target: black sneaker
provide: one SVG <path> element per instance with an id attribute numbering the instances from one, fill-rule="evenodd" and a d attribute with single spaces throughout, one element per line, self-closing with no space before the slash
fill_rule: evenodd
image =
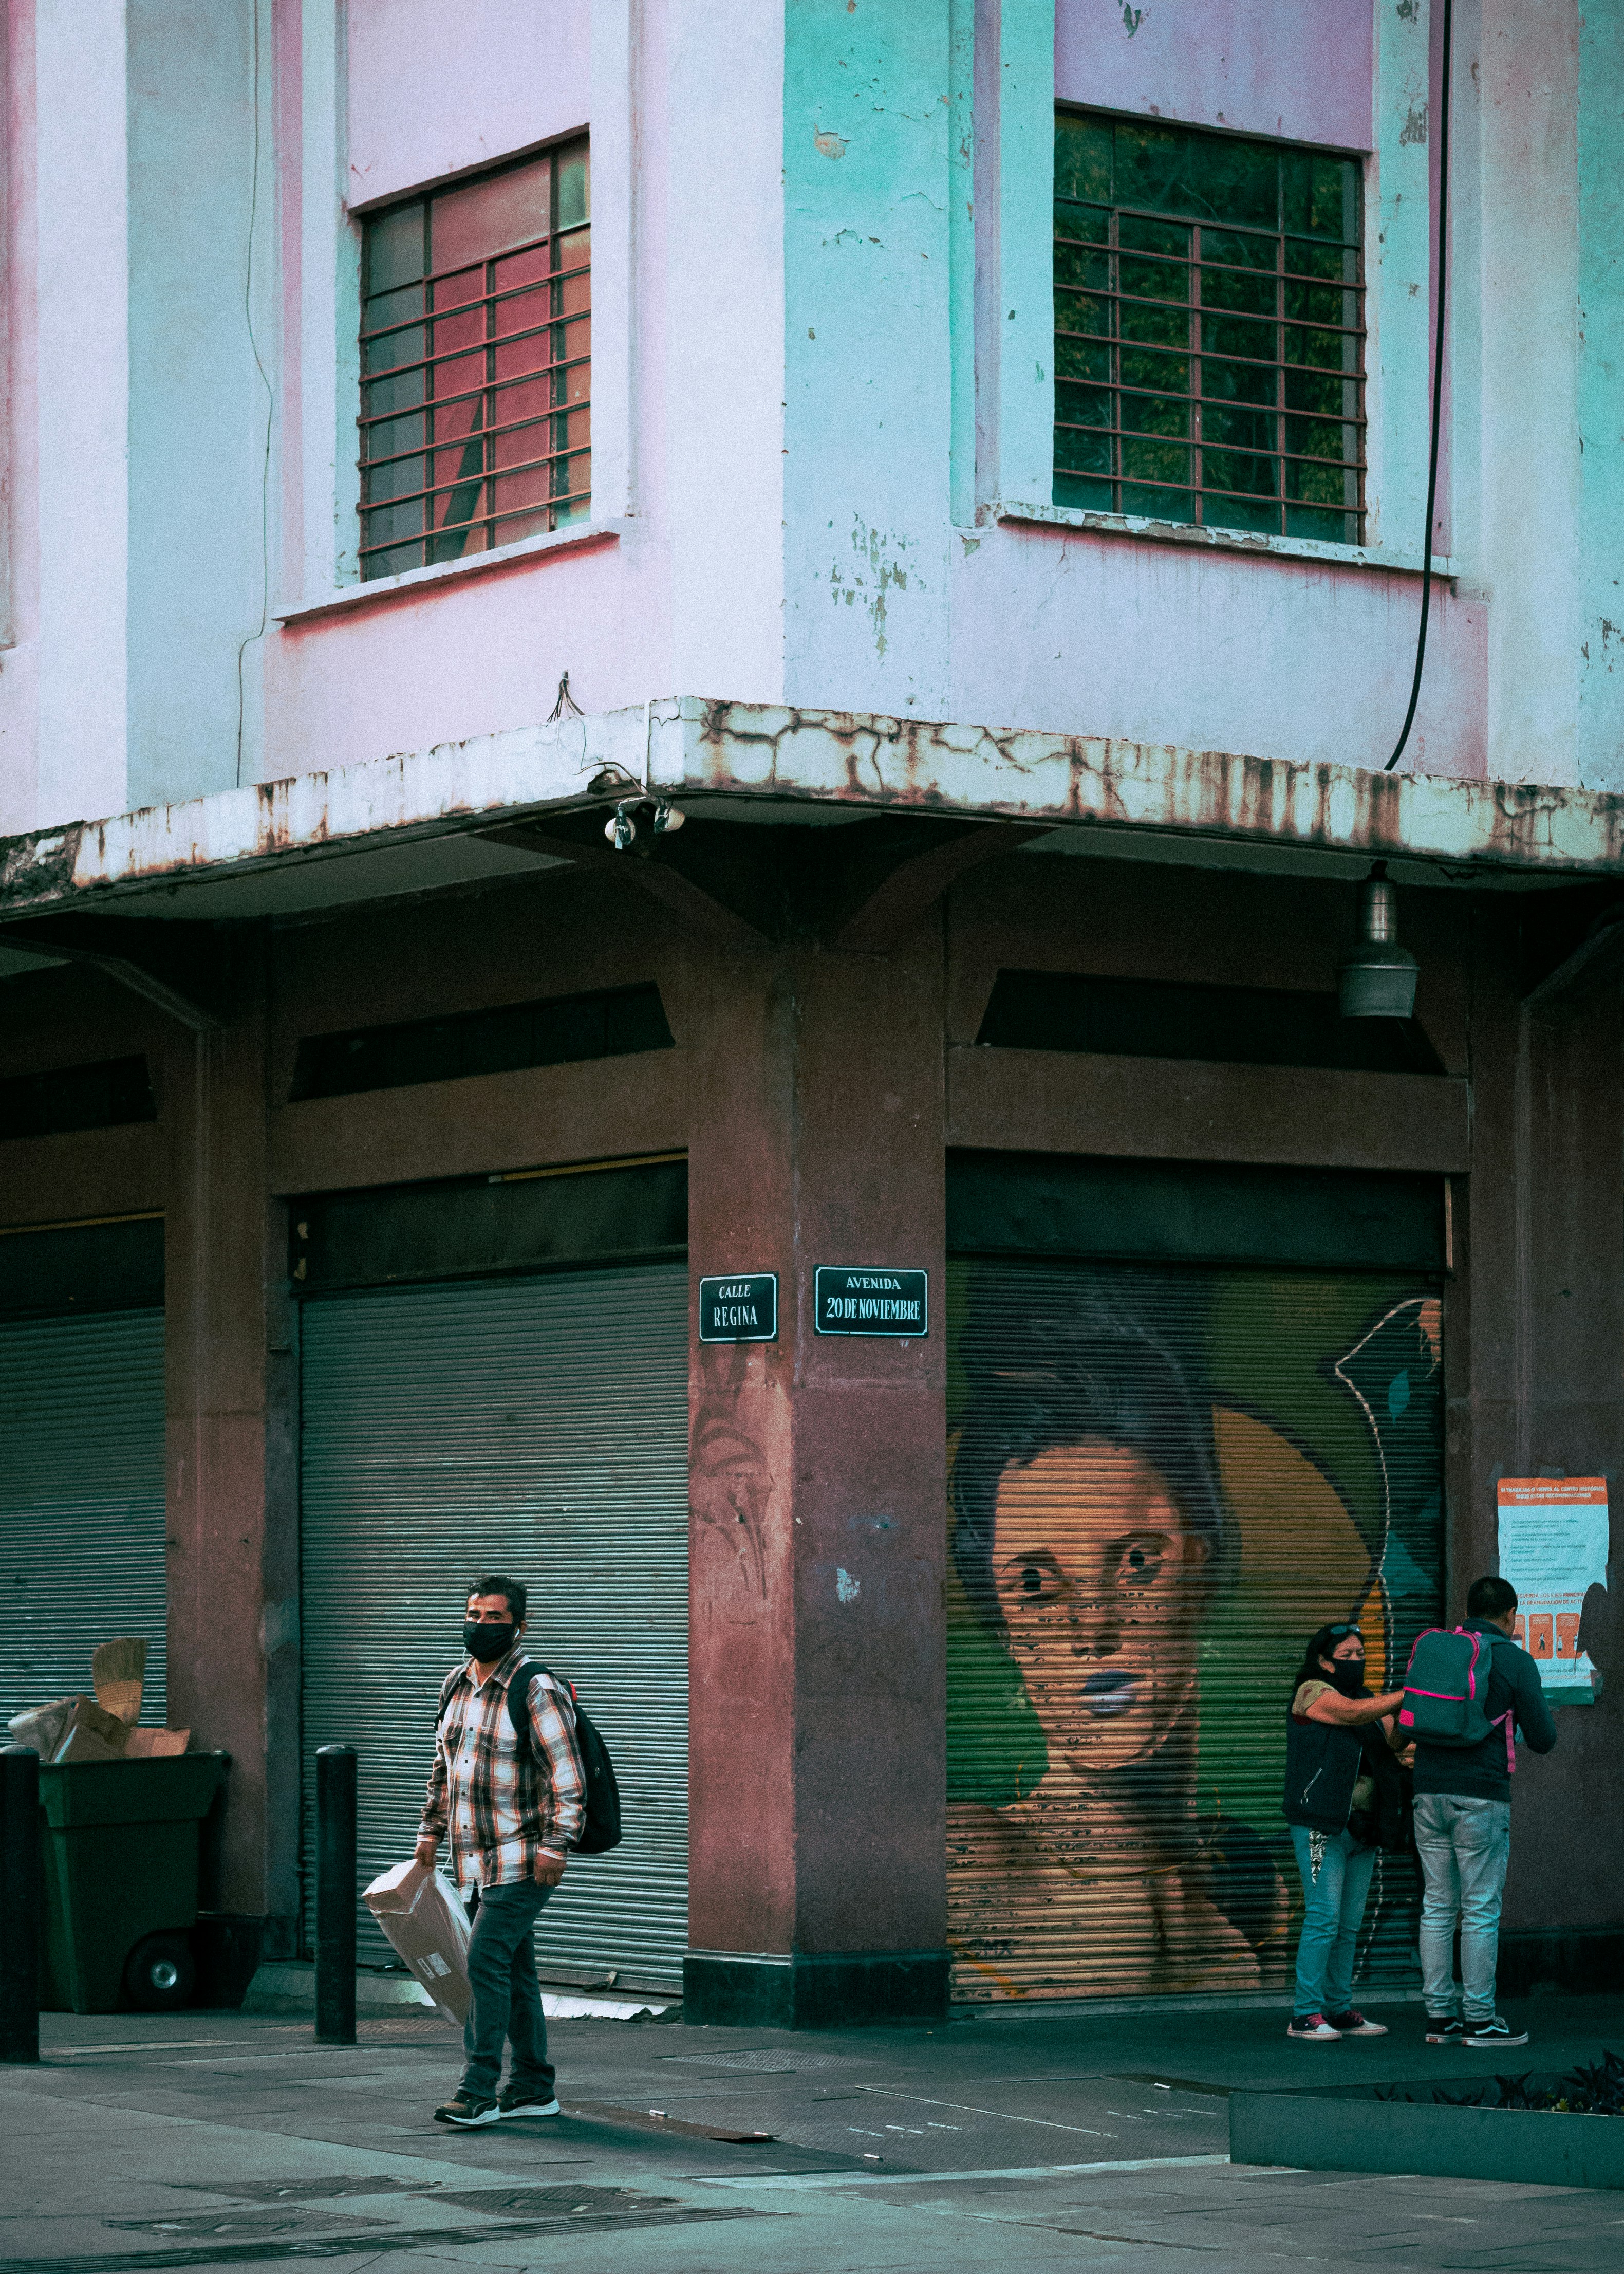
<path id="1" fill-rule="evenodd" d="M 460 2091 L 452 2100 L 434 2110 L 435 2120 L 451 2126 L 465 2128 L 492 2124 L 498 2121 L 501 2112 L 498 2099 Z"/>
<path id="2" fill-rule="evenodd" d="M 500 2113 L 502 2118 L 531 2117 L 543 2118 L 558 2116 L 561 2112 L 556 2096 L 550 2088 L 539 2089 L 515 2088 L 510 2086 L 501 2093 L 500 2099 Z"/>
<path id="3" fill-rule="evenodd" d="M 1464 2024 L 1458 2016 L 1442 2017 L 1427 2016 L 1425 2023 L 1425 2041 L 1429 2044 L 1458 2044 L 1463 2040 Z"/>
<path id="4" fill-rule="evenodd" d="M 1331 2024 L 1321 2012 L 1304 2016 L 1294 2016 L 1289 2023 L 1287 2033 L 1289 2038 L 1297 2041 L 1327 2043 L 1337 2041 L 1342 2033 Z"/>
<path id="5" fill-rule="evenodd" d="M 1503 2047 L 1518 2047 L 1529 2043 L 1529 2032 L 1514 2030 L 1503 2018 L 1496 2016 L 1487 2022 L 1468 2026 L 1463 2032 L 1462 2041 L 1467 2047 L 1476 2050 L 1496 2051 Z"/>
<path id="6" fill-rule="evenodd" d="M 1387 2027 L 1369 2019 L 1357 2009 L 1350 2009 L 1342 2014 L 1326 2014 L 1325 2020 L 1343 2037 L 1355 2036 L 1371 2037 L 1388 2035 Z"/>

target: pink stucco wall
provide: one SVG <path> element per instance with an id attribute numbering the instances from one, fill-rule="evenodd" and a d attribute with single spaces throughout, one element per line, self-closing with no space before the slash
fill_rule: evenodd
<path id="1" fill-rule="evenodd" d="M 1368 149 L 1372 141 L 1372 25 L 1371 0 L 1145 0 L 1134 6 L 1119 0 L 1058 0 L 1056 13 L 1056 94 L 1059 101 L 1351 149 Z"/>
<path id="2" fill-rule="evenodd" d="M 348 201 L 354 206 L 410 189 L 580 128 L 589 121 L 590 0 L 556 0 L 515 8 L 509 0 L 460 0 L 448 11 L 443 0 L 348 0 L 346 24 L 348 94 Z"/>
<path id="3" fill-rule="evenodd" d="M 545 718 L 566 669 L 576 700 L 593 713 L 692 689 L 770 703 L 782 694 L 782 518 L 776 483 L 782 442 L 781 132 L 782 26 L 762 0 L 677 0 L 644 16 L 635 67 L 637 199 L 629 289 L 635 343 L 629 404 L 630 511 L 595 485 L 594 509 L 618 519 L 621 531 L 593 546 L 464 573 L 276 628 L 265 644 L 264 779 L 428 746 Z M 586 0 L 547 9 L 477 0 L 502 35 L 478 41 L 478 85 L 448 52 L 413 77 L 380 52 L 386 29 L 398 34 L 435 11 L 422 0 L 350 0 L 350 158 L 370 167 L 361 200 L 477 160 L 456 138 L 469 117 L 479 117 L 486 159 L 587 123 L 597 144 L 616 88 L 589 79 Z M 302 174 L 297 7 L 283 0 L 279 57 L 279 191 L 285 336 L 298 338 Z M 290 358 L 279 411 L 283 593 L 294 593 L 306 493 L 298 358 Z M 612 266 L 604 189 L 594 188 L 595 358 L 605 352 Z M 687 128 L 715 96 L 717 52 L 728 54 L 730 133 L 720 139 Z M 535 26 L 544 18 L 568 66 L 547 79 Z M 341 425 L 353 414 L 353 381 L 338 408 Z"/>
<path id="4" fill-rule="evenodd" d="M 1282 759 L 1381 767 L 1394 745 L 1409 697 L 1420 599 L 1417 576 L 1299 560 L 1218 552 L 1053 527 L 1000 525 L 954 547 L 951 717 L 1067 731 L 1085 719 L 1090 734 Z M 1434 590 L 1422 698 L 1403 762 L 1405 769 L 1480 779 L 1486 771 L 1483 695 L 1487 606 L 1440 584 Z"/>

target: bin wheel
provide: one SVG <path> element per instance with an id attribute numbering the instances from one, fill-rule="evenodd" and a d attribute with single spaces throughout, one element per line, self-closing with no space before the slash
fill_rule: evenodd
<path id="1" fill-rule="evenodd" d="M 177 1932 L 150 1935 L 139 1943 L 131 1953 L 124 1971 L 124 1986 L 133 2006 L 140 2011 L 162 2012 L 183 2008 L 190 2003 L 195 1986 L 195 1966 L 187 1937 Z"/>

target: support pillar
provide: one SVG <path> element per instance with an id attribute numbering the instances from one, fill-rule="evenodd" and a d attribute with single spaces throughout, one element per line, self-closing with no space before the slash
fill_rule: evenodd
<path id="1" fill-rule="evenodd" d="M 222 1841 L 206 1870 L 205 1906 L 267 1920 L 266 1955 L 290 1954 L 297 1904 L 298 1737 L 297 1500 L 294 1427 L 295 1365 L 280 1211 L 268 1200 L 265 1018 L 269 937 L 247 928 L 231 947 L 230 1023 L 210 1033 L 172 1028 L 165 1064 L 164 1120 L 169 1133 L 166 1260 L 169 1721 L 192 1729 L 193 1749 L 222 1748 L 232 1757 Z"/>
<path id="2" fill-rule="evenodd" d="M 936 2014 L 945 2010 L 944 1552 L 944 1205 L 942 933 L 934 916 L 893 955 L 866 955 L 803 947 L 716 960 L 696 975 L 690 1158 L 691 1273 L 778 1272 L 779 1337 L 773 1344 L 700 1345 L 691 1348 L 691 1895 L 684 2010 L 695 2020 L 802 2027 Z M 930 1332 L 919 1340 L 818 1336 L 813 1329 L 814 1271 L 818 1265 L 921 1267 L 929 1272 Z"/>

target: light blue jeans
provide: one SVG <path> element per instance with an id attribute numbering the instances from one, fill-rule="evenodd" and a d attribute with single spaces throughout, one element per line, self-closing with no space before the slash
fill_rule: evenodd
<path id="1" fill-rule="evenodd" d="M 1468 2025 L 1492 2020 L 1496 2010 L 1496 1969 L 1501 1901 L 1509 1855 L 1510 1803 L 1475 1796 L 1423 1794 L 1415 1802 L 1415 1837 L 1425 1879 L 1419 1935 L 1419 1949 L 1426 2014 L 1446 2019 L 1461 2011 L 1454 1976 L 1453 1939 L 1459 1919 L 1463 2017 Z"/>
<path id="2" fill-rule="evenodd" d="M 1377 1852 L 1355 1841 L 1349 1832 L 1320 1835 L 1294 1825 L 1289 1829 L 1304 1886 L 1305 1911 L 1298 1945 L 1293 2014 L 1298 2019 L 1315 2014 L 1339 2014 L 1350 2011 L 1358 1932 L 1364 1915 Z M 1319 1849 L 1318 1869 L 1313 1868 L 1315 1849 Z"/>

